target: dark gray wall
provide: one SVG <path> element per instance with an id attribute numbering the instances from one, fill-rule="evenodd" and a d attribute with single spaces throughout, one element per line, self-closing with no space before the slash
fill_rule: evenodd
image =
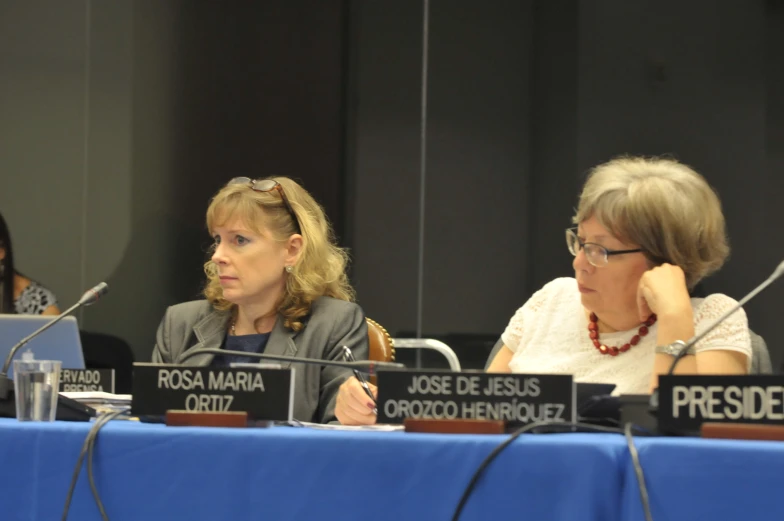
<path id="1" fill-rule="evenodd" d="M 110 276 L 122 257 L 131 234 L 131 40 L 132 14 L 130 2 L 98 2 L 38 0 L 28 2 L 1 0 L 0 5 L 0 175 L 0 208 L 11 229 L 18 269 L 55 290 L 63 308 L 71 304 L 88 287 Z M 92 309 L 80 314 L 89 324 Z"/>
<path id="2" fill-rule="evenodd" d="M 528 227 L 531 79 L 532 3 L 515 1 L 480 2 L 432 2 L 429 29 L 426 168 L 425 183 L 423 299 L 421 328 L 423 333 L 498 331 L 518 304 L 525 278 L 528 249 L 521 236 Z M 356 260 L 353 275 L 364 310 L 394 333 L 417 330 L 420 208 L 420 152 L 423 11 L 421 1 L 398 2 L 353 2 L 352 18 L 356 51 L 352 65 L 352 112 L 354 203 L 351 238 Z"/>
<path id="3" fill-rule="evenodd" d="M 530 255 L 526 242 L 518 240 L 519 230 L 528 228 L 530 157 L 532 2 L 506 0 L 491 2 L 432 2 L 430 33 L 427 161 L 425 226 L 423 331 L 462 333 L 496 331 L 505 324 L 504 315 L 513 312 L 518 304 L 520 286 L 525 284 L 525 265 Z"/>
<path id="4" fill-rule="evenodd" d="M 744 247 L 748 249 L 748 257 L 760 256 L 765 266 L 762 274 L 770 270 L 773 265 L 784 258 L 784 245 L 781 240 L 781 202 L 784 197 L 784 125 L 784 61 L 781 57 L 784 52 L 784 4 L 775 0 L 767 0 L 766 4 L 766 21 L 764 33 L 765 49 L 765 142 L 766 163 L 764 173 L 755 173 L 763 187 L 761 200 L 749 202 L 752 207 L 760 206 L 763 219 L 749 225 L 758 227 L 755 235 L 757 241 L 743 245 L 736 244 L 734 248 Z M 764 296 L 747 306 L 752 326 L 764 335 L 774 356 L 775 365 L 784 373 L 784 337 L 779 326 L 781 317 L 783 288 L 780 281 L 777 286 L 770 288 Z M 745 269 L 739 265 L 738 270 Z"/>
<path id="5" fill-rule="evenodd" d="M 413 0 L 397 2 L 393 8 L 381 2 L 351 2 L 351 51 L 349 97 L 349 185 L 352 191 L 349 230 L 355 263 L 352 268 L 353 279 L 366 313 L 382 323 L 393 332 L 402 327 L 416 329 L 417 313 L 420 162 L 418 101 L 420 96 L 422 40 L 421 3 Z"/>
<path id="6" fill-rule="evenodd" d="M 578 146 L 582 137 L 579 133 L 578 118 L 579 89 L 578 68 L 580 57 L 580 6 L 578 2 L 558 0 L 553 2 L 535 2 L 532 59 L 533 64 L 531 153 L 528 159 L 531 165 L 531 194 L 528 210 L 530 226 L 520 231 L 518 240 L 528 243 L 531 253 L 528 261 L 526 284 L 518 288 L 519 294 L 518 307 L 534 291 L 553 278 L 572 273 L 570 255 L 565 250 L 565 228 L 569 226 L 580 183 L 578 160 Z"/>

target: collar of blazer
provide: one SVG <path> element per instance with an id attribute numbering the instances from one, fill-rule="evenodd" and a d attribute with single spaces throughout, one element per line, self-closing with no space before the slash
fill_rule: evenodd
<path id="1" fill-rule="evenodd" d="M 198 343 L 189 348 L 189 352 L 201 349 L 219 349 L 227 332 L 231 316 L 230 312 L 213 310 L 198 322 L 193 329 L 198 341 Z M 284 327 L 282 318 L 279 314 L 263 352 L 274 355 L 294 356 L 298 350 L 294 340 L 298 333 Z M 193 366 L 207 366 L 213 361 L 215 355 L 208 353 L 195 355 L 186 360 L 182 365 Z M 280 363 L 282 367 L 289 367 L 292 363 L 271 361 L 271 363 Z"/>

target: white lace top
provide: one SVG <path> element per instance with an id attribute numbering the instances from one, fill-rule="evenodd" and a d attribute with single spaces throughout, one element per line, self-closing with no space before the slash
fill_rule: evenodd
<path id="1" fill-rule="evenodd" d="M 617 384 L 613 394 L 648 394 L 654 359 L 658 324 L 654 324 L 637 345 L 617 356 L 602 355 L 594 346 L 588 335 L 588 320 L 582 304 L 575 278 L 558 278 L 547 284 L 533 295 L 513 316 L 502 336 L 503 342 L 514 354 L 509 364 L 514 373 L 562 373 L 573 374 L 576 381 Z M 746 314 L 741 308 L 695 345 L 696 352 L 719 349 L 739 351 L 747 355 L 749 368 L 752 354 Z M 697 334 L 737 302 L 725 295 L 713 294 L 704 299 L 696 298 L 690 299 L 694 312 L 695 330 Z M 621 345 L 628 342 L 637 332 L 637 328 L 626 332 L 604 333 L 600 336 L 602 343 L 610 345 Z"/>

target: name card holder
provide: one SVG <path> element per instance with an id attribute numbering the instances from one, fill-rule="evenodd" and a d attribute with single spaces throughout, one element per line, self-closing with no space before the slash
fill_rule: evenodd
<path id="1" fill-rule="evenodd" d="M 659 377 L 657 420 L 660 432 L 665 434 L 704 435 L 715 436 L 722 432 L 743 436 L 753 432 L 759 433 L 767 429 L 750 430 L 737 427 L 744 424 L 760 426 L 784 426 L 784 375 L 673 375 Z"/>
<path id="2" fill-rule="evenodd" d="M 501 420 L 458 419 L 438 419 L 416 418 L 406 418 L 404 421 L 404 430 L 408 432 L 431 433 L 460 434 L 502 434 L 506 432 L 506 422 Z"/>
<path id="3" fill-rule="evenodd" d="M 757 440 L 776 441 L 784 441 L 784 426 L 780 425 L 748 424 L 724 423 L 716 423 L 706 422 L 701 425 L 701 436 L 704 438 L 729 439 Z"/>
<path id="4" fill-rule="evenodd" d="M 168 425 L 233 426 L 267 426 L 269 421 L 291 421 L 293 414 L 294 370 L 290 368 L 250 367 L 196 367 L 164 364 L 134 363 L 131 414 L 147 422 L 164 422 Z"/>
<path id="5" fill-rule="evenodd" d="M 236 411 L 234 412 L 201 412 L 178 410 L 168 410 L 166 414 L 165 422 L 167 426 L 193 426 L 216 427 L 248 427 L 248 417 L 247 412 Z"/>
<path id="6" fill-rule="evenodd" d="M 115 369 L 71 369 L 63 368 L 60 375 L 59 392 L 103 392 L 115 394 Z"/>
<path id="7" fill-rule="evenodd" d="M 508 429 L 540 421 L 561 422 L 574 422 L 576 418 L 576 400 L 575 385 L 571 375 L 517 374 L 502 374 L 468 371 L 464 372 L 411 370 L 407 371 L 378 371 L 378 423 L 403 424 L 408 432 L 470 433 L 502 433 Z"/>

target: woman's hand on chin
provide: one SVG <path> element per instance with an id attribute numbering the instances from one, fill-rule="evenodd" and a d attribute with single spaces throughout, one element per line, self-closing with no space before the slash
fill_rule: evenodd
<path id="1" fill-rule="evenodd" d="M 658 318 L 684 318 L 691 317 L 692 311 L 689 295 L 683 270 L 678 266 L 665 263 L 645 272 L 641 278 L 638 286 L 637 299 L 639 317 L 641 322 L 645 321 L 652 314 L 656 314 Z"/>

